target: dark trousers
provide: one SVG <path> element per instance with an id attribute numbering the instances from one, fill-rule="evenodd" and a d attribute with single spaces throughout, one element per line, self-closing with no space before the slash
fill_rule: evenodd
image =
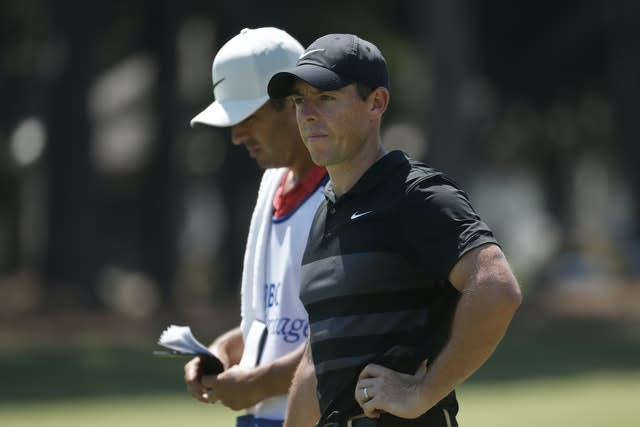
<path id="1" fill-rule="evenodd" d="M 426 413 L 415 419 L 403 419 L 387 414 L 383 414 L 377 419 L 373 419 L 360 416 L 346 421 L 330 422 L 316 427 L 457 427 L 458 423 L 454 415 L 447 410 L 442 408 L 433 408 Z"/>

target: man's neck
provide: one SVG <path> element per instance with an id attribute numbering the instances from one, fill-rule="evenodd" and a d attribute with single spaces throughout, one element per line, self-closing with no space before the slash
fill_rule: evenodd
<path id="1" fill-rule="evenodd" d="M 301 157 L 298 161 L 293 164 L 289 166 L 289 170 L 284 187 L 284 193 L 288 192 L 296 186 L 306 175 L 311 169 L 314 165 L 310 157 Z"/>
<path id="2" fill-rule="evenodd" d="M 358 155 L 346 162 L 335 165 L 326 166 L 332 183 L 334 194 L 339 197 L 349 191 L 373 164 L 375 163 L 388 152 L 379 141 L 371 149 L 361 151 Z"/>

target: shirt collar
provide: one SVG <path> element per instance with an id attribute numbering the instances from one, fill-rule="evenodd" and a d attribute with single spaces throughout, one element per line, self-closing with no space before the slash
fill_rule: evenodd
<path id="1" fill-rule="evenodd" d="M 349 197 L 370 192 L 376 187 L 386 181 L 396 168 L 408 161 L 408 155 L 400 150 L 393 150 L 379 159 L 371 166 L 365 172 L 351 189 L 340 198 Z M 332 203 L 336 203 L 337 199 L 333 188 L 332 181 L 328 182 L 323 191 L 326 199 Z"/>

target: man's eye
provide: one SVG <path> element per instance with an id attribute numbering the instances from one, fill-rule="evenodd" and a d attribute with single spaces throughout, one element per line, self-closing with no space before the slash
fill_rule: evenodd
<path id="1" fill-rule="evenodd" d="M 303 101 L 302 97 L 293 97 L 293 100 L 294 104 L 298 105 L 303 103 Z"/>
<path id="2" fill-rule="evenodd" d="M 333 96 L 329 95 L 322 95 L 321 94 L 320 99 L 324 101 L 333 100 L 334 98 Z"/>

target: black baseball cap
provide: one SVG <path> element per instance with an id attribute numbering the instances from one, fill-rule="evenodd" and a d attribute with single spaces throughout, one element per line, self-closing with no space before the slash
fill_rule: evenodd
<path id="1" fill-rule="evenodd" d="M 383 87 L 389 89 L 388 73 L 385 59 L 377 47 L 371 43 L 352 34 L 330 34 L 319 38 L 311 44 L 299 58 L 295 66 L 277 73 L 271 78 L 268 84 L 268 93 L 271 98 L 282 98 L 292 94 L 294 80 L 298 78 L 321 90 L 337 90 L 349 84 L 357 82 L 362 83 L 372 88 Z"/>

